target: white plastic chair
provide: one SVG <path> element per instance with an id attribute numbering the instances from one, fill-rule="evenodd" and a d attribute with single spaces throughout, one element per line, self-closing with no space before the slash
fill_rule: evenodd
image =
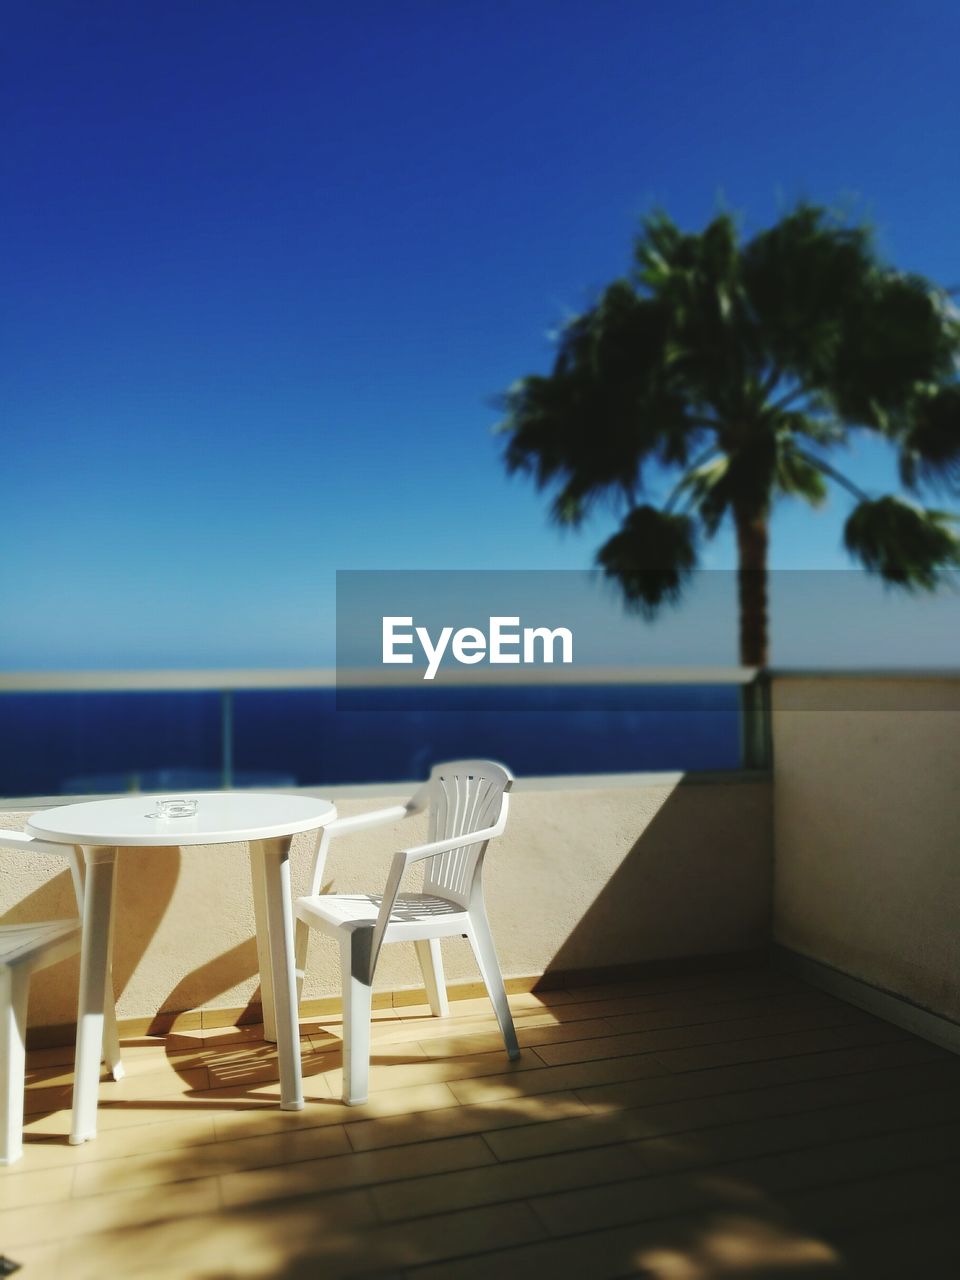
<path id="1" fill-rule="evenodd" d="M 11 1164 L 22 1156 L 22 1133 L 24 1104 L 26 1016 L 30 978 L 34 971 L 48 966 L 80 950 L 81 924 L 77 918 L 60 920 L 0 925 L 0 1165 Z M 79 914 L 83 913 L 83 879 L 79 856 L 75 847 L 36 839 L 19 832 L 0 830 L 0 848 L 53 855 L 68 860 Z M 114 1007 L 105 1010 L 104 1045 L 105 1060 L 115 1080 L 123 1075 Z"/>
<path id="2" fill-rule="evenodd" d="M 312 868 L 310 893 L 296 901 L 298 998 L 301 993 L 310 929 L 318 929 L 340 941 L 343 1000 L 343 1102 L 354 1106 L 368 1100 L 372 982 L 382 944 L 414 940 L 432 1013 L 444 1017 L 448 1010 L 439 939 L 449 936 L 464 935 L 471 944 L 502 1033 L 509 1058 L 516 1059 L 520 1051 L 487 918 L 482 891 L 482 868 L 488 842 L 503 833 L 508 815 L 508 793 L 514 778 L 504 766 L 486 760 L 463 760 L 435 766 L 429 778 L 404 805 L 334 821 L 324 828 Z M 329 842 L 335 837 L 391 823 L 429 808 L 429 843 L 396 852 L 383 893 L 323 895 L 320 891 Z M 425 861 L 423 889 L 421 893 L 399 893 L 401 880 L 410 866 Z"/>

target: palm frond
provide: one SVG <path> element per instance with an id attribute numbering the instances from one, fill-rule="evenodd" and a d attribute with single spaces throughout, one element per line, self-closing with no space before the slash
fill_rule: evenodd
<path id="1" fill-rule="evenodd" d="M 677 486 L 677 490 L 686 497 L 690 506 L 694 508 L 701 519 L 708 537 L 713 537 L 720 525 L 728 507 L 727 479 L 731 461 L 728 455 L 719 455 L 688 471 Z"/>
<path id="2" fill-rule="evenodd" d="M 960 493 L 960 385 L 955 384 L 918 395 L 909 424 L 902 437 L 900 464 L 901 475 L 905 484 L 914 489 L 923 482 Z"/>
<path id="3" fill-rule="evenodd" d="M 858 295 L 872 270 L 874 258 L 871 234 L 866 228 L 847 225 L 821 207 L 803 203 L 772 227 L 754 237 L 742 254 L 742 278 L 752 317 L 755 340 L 775 369 L 798 378 L 804 386 L 822 387 L 831 370 L 845 326 L 851 297 Z"/>
<path id="4" fill-rule="evenodd" d="M 634 508 L 628 515 L 620 528 L 598 551 L 596 559 L 605 576 L 619 585 L 629 608 L 650 618 L 663 603 L 676 603 L 696 563 L 694 523 L 687 515 L 661 512 L 648 504 Z"/>
<path id="5" fill-rule="evenodd" d="M 850 515 L 843 530 L 846 549 L 871 571 L 877 573 L 888 583 L 911 590 L 934 590 L 938 584 L 943 570 L 960 566 L 960 541 L 953 527 L 957 518 L 943 511 L 925 509 L 892 496 L 886 496 L 879 499 L 861 502 Z"/>
<path id="6" fill-rule="evenodd" d="M 792 446 L 792 442 L 788 438 L 778 442 L 780 446 L 777 451 L 775 484 L 778 491 L 786 496 L 801 497 L 814 507 L 822 505 L 826 500 L 828 492 L 823 473 L 810 458 Z"/>
<path id="7" fill-rule="evenodd" d="M 690 506 L 700 518 L 709 537 L 714 536 L 726 515 L 735 510 L 746 511 L 758 517 L 768 512 L 775 492 L 778 463 L 778 442 L 770 433 L 759 432 L 734 447 L 728 447 L 722 455 L 705 466 L 694 470 L 683 480 L 690 497 Z"/>
<path id="8" fill-rule="evenodd" d="M 691 418 L 691 406 L 670 366 L 668 328 L 663 308 L 653 301 L 639 298 L 622 282 L 614 282 L 593 308 L 566 326 L 551 376 L 528 376 L 510 388 L 501 401 L 506 414 L 499 429 L 508 436 L 504 457 L 509 470 L 530 472 L 539 486 L 560 485 L 551 513 L 562 523 L 577 522 L 601 495 L 611 490 L 629 497 L 642 490 L 644 464 L 653 458 L 682 466 L 702 434 Z"/>
<path id="9" fill-rule="evenodd" d="M 905 414 L 909 418 L 919 387 L 951 377 L 958 347 L 950 326 L 944 324 L 940 298 L 933 286 L 923 278 L 874 270 L 848 302 L 847 314 L 833 362 L 826 379 L 836 408 L 848 421 L 860 423 L 894 436 Z"/>

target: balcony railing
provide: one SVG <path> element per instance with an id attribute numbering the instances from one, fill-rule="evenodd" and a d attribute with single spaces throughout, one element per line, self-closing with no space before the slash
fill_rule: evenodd
<path id="1" fill-rule="evenodd" d="M 410 780 L 437 758 L 476 753 L 507 759 L 519 773 L 545 774 L 767 768 L 770 760 L 769 687 L 763 674 L 749 668 L 546 668 L 445 672 L 442 684 L 416 688 L 394 670 L 268 669 L 33 672 L 0 673 L 0 795 L 7 797 L 254 786 L 305 786 Z"/>

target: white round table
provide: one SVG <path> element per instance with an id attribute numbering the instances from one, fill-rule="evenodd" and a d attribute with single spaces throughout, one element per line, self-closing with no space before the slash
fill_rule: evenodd
<path id="1" fill-rule="evenodd" d="M 303 1107 L 289 854 L 293 835 L 321 828 L 336 817 L 335 807 L 327 801 L 301 795 L 213 792 L 182 794 L 199 802 L 196 815 L 184 818 L 151 817 L 158 797 L 143 795 L 73 804 L 34 813 L 25 827 L 28 833 L 40 839 L 82 846 L 86 866 L 73 1116 L 70 1143 L 79 1143 L 96 1136 L 96 1111 L 103 1036 L 103 1011 L 113 995 L 110 973 L 111 922 L 117 851 L 125 847 L 159 847 L 241 842 L 249 844 L 265 1038 L 277 1041 L 282 1109 L 297 1110 Z"/>

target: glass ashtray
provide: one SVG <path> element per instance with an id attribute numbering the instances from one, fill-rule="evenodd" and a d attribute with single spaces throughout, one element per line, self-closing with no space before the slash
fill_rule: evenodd
<path id="1" fill-rule="evenodd" d="M 156 800 L 156 809 L 152 812 L 145 815 L 150 818 L 165 819 L 194 817 L 197 813 L 199 805 L 198 799 L 188 798 L 170 798 Z"/>

